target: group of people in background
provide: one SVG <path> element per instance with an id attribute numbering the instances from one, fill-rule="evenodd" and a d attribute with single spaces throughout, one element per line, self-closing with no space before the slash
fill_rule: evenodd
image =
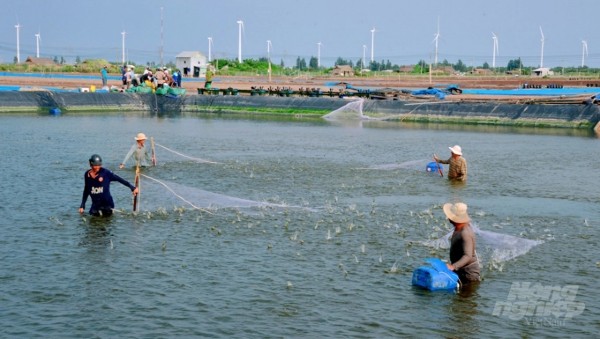
<path id="1" fill-rule="evenodd" d="M 165 67 L 156 68 L 154 73 L 149 67 L 146 67 L 142 75 L 138 77 L 134 71 L 134 67 L 130 66 L 124 66 L 121 68 L 123 89 L 128 89 L 134 86 L 138 86 L 145 83 L 145 84 L 154 88 L 162 88 L 165 84 L 171 87 L 181 88 L 182 75 L 180 70 L 176 69 L 171 73 L 171 70 Z"/>

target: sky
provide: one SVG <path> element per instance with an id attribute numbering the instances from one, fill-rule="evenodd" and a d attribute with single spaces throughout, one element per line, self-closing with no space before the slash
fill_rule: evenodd
<path id="1" fill-rule="evenodd" d="M 597 0 L 430 0 L 426 1 L 382 0 L 369 1 L 291 0 L 225 0 L 221 1 L 191 0 L 0 0 L 3 11 L 0 27 L 0 63 L 12 63 L 17 53 L 17 23 L 19 27 L 19 54 L 21 62 L 37 53 L 36 33 L 40 35 L 39 44 L 40 57 L 63 58 L 70 64 L 77 59 L 102 59 L 120 63 L 123 57 L 138 64 L 174 62 L 177 54 L 184 51 L 199 51 L 209 57 L 209 36 L 212 40 L 211 58 L 238 59 L 239 21 L 243 21 L 241 59 L 257 59 L 266 56 L 269 48 L 273 63 L 294 66 L 299 56 L 309 62 L 311 57 L 317 58 L 323 67 L 332 67 L 339 57 L 357 63 L 364 57 L 369 63 L 372 53 L 375 61 L 403 65 L 414 65 L 423 59 L 427 62 L 444 61 L 455 63 L 459 60 L 469 66 L 493 65 L 494 51 L 493 33 L 497 38 L 496 66 L 505 67 L 509 60 L 520 58 L 525 66 L 539 67 L 543 61 L 543 67 L 580 67 L 583 61 L 587 67 L 600 67 L 600 24 Z M 440 22 L 437 55 L 434 40 Z M 544 36 L 542 59 L 542 31 Z"/>

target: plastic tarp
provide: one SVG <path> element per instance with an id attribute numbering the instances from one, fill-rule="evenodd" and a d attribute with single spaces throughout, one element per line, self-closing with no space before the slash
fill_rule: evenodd
<path id="1" fill-rule="evenodd" d="M 445 99 L 445 94 L 442 90 L 434 88 L 427 88 L 429 89 L 424 89 L 412 91 L 411 94 L 416 96 L 423 95 L 432 95 L 441 100 Z"/>

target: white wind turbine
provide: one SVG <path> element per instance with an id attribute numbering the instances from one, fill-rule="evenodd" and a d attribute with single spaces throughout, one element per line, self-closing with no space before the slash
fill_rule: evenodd
<path id="1" fill-rule="evenodd" d="M 121 32 L 122 38 L 122 65 L 125 65 L 125 40 L 126 32 L 124 31 Z"/>
<path id="2" fill-rule="evenodd" d="M 543 64 L 544 50 L 544 35 L 541 27 L 540 25 L 541 40 L 541 55 L 540 68 L 543 68 Z"/>
<path id="3" fill-rule="evenodd" d="M 212 58 L 212 52 L 213 42 L 212 37 L 208 37 L 208 62 L 211 62 Z"/>
<path id="4" fill-rule="evenodd" d="M 582 60 L 581 67 L 583 68 L 585 64 L 585 56 L 588 55 L 588 47 L 587 42 L 586 40 L 582 40 Z"/>
<path id="5" fill-rule="evenodd" d="M 317 68 L 320 68 L 320 63 L 321 49 L 322 43 L 320 42 L 317 43 L 318 48 L 317 59 Z"/>
<path id="6" fill-rule="evenodd" d="M 19 37 L 21 25 L 18 22 L 16 26 L 15 24 L 16 32 L 17 43 L 16 46 L 16 53 L 17 63 L 20 63 L 20 35 Z"/>
<path id="7" fill-rule="evenodd" d="M 271 82 L 271 75 L 272 71 L 271 66 L 271 56 L 270 58 L 272 46 L 271 40 L 267 40 L 267 54 L 268 66 L 268 70 L 269 82 Z"/>
<path id="8" fill-rule="evenodd" d="M 370 59 L 372 64 L 374 61 L 374 36 L 376 31 L 374 27 L 373 27 L 371 31 L 371 54 Z"/>
<path id="9" fill-rule="evenodd" d="M 239 27 L 238 28 L 239 32 L 238 33 L 238 62 L 241 63 L 242 63 L 242 32 L 244 28 L 244 24 L 242 20 L 238 20 L 237 23 Z"/>
<path id="10" fill-rule="evenodd" d="M 496 56 L 498 52 L 499 54 L 498 43 L 498 39 L 496 35 L 492 31 L 493 38 L 492 36 L 493 42 L 493 55 L 492 64 L 492 68 L 495 69 L 496 60 Z"/>
<path id="11" fill-rule="evenodd" d="M 436 43 L 435 44 L 435 51 L 434 62 L 434 66 L 437 65 L 438 61 L 438 47 L 440 34 L 439 23 L 439 16 L 438 18 L 437 27 L 437 31 L 434 35 L 434 38 L 432 42 Z"/>
<path id="12" fill-rule="evenodd" d="M 39 33 L 35 34 L 36 40 L 36 57 L 39 58 L 40 56 L 40 48 L 41 34 L 38 32 Z"/>
<path id="13" fill-rule="evenodd" d="M 361 73 L 363 69 L 365 69 L 366 50 L 367 45 L 363 45 L 363 56 L 361 62 L 362 63 L 361 68 Z"/>

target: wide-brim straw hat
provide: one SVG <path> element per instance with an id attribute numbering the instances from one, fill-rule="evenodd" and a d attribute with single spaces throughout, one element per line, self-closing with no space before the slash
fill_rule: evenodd
<path id="1" fill-rule="evenodd" d="M 449 147 L 450 151 L 455 154 L 463 156 L 462 155 L 462 150 L 460 146 L 458 145 L 456 145 L 452 147 Z"/>
<path id="2" fill-rule="evenodd" d="M 447 218 L 456 223 L 466 223 L 471 220 L 467 212 L 467 205 L 464 203 L 458 203 L 454 204 L 450 203 L 443 204 L 443 210 Z"/>
<path id="3" fill-rule="evenodd" d="M 147 140 L 147 138 L 145 134 L 143 133 L 138 133 L 136 137 L 135 138 L 136 141 L 145 140 Z"/>

